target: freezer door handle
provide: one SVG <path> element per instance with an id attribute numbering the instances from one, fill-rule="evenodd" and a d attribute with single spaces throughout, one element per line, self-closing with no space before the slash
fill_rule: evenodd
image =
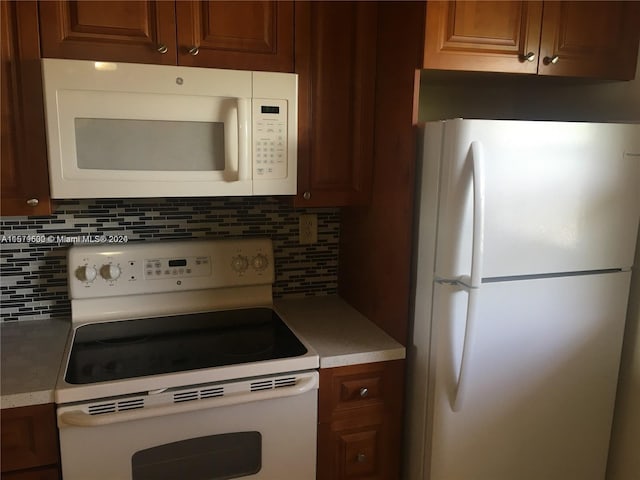
<path id="1" fill-rule="evenodd" d="M 480 289 L 476 288 L 465 288 L 468 294 L 467 301 L 467 309 L 462 351 L 458 377 L 456 386 L 451 401 L 451 405 L 452 411 L 456 412 L 460 411 L 464 403 L 464 399 L 468 383 L 471 349 L 474 342 L 475 327 L 476 323 L 478 297 L 480 293 Z"/>
<path id="2" fill-rule="evenodd" d="M 461 276 L 460 282 L 469 287 L 476 288 L 480 286 L 482 278 L 482 269 L 484 246 L 485 204 L 485 184 L 484 161 L 484 153 L 482 145 L 479 141 L 472 141 L 470 151 L 472 165 L 473 205 L 472 255 L 470 276 Z"/>

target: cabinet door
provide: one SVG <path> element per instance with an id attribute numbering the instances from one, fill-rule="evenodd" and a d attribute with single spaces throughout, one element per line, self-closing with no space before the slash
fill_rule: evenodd
<path id="1" fill-rule="evenodd" d="M 1 105 L 1 194 L 0 211 L 1 215 L 46 215 L 51 213 L 49 190 L 44 116 L 39 45 L 38 40 L 37 2 L 14 2 L 2 1 L 1 6 L 1 56 L 2 60 Z"/>
<path id="2" fill-rule="evenodd" d="M 626 80 L 633 79 L 635 75 L 640 31 L 640 2 L 634 1 L 550 1 L 544 3 L 544 10 L 541 41 L 539 73 L 546 75 L 579 76 Z"/>
<path id="3" fill-rule="evenodd" d="M 366 204 L 369 200 L 372 176 L 377 24 L 377 6 L 375 2 L 313 2 L 296 2 L 296 71 L 299 75 L 299 122 L 298 193 L 296 204 L 300 206 L 337 206 Z"/>
<path id="4" fill-rule="evenodd" d="M 175 64 L 177 58 L 175 24 L 175 1 L 132 0 L 106 1 L 81 0 L 79 1 L 49 1 L 39 2 L 39 9 L 41 24 L 42 57 L 47 57 L 140 63 Z"/>
<path id="5" fill-rule="evenodd" d="M 4 478 L 4 472 L 50 465 L 57 465 L 59 461 L 58 437 L 56 428 L 55 409 L 54 404 L 47 404 L 7 409 L 3 409 L 1 413 L 1 468 Z M 3 5 L 9 2 L 2 2 Z"/>
<path id="6" fill-rule="evenodd" d="M 459 70 L 526 73 L 536 73 L 542 9 L 542 1 L 498 1 L 468 0 L 433 1 L 427 1 L 424 58 L 423 67 L 429 69 Z"/>
<path id="7" fill-rule="evenodd" d="M 204 1 L 180 1 L 176 2 L 178 50 L 178 61 L 179 65 L 255 70 L 293 72 L 293 34 L 294 28 L 293 1 Z"/>
<path id="8" fill-rule="evenodd" d="M 389 480 L 395 477 L 390 468 L 390 462 L 385 459 L 391 452 L 388 440 L 388 428 L 381 415 L 373 415 L 365 419 L 357 417 L 351 421 L 335 422 L 331 424 L 320 424 L 318 430 L 318 447 L 317 480 L 354 480 L 358 479 L 377 480 Z"/>

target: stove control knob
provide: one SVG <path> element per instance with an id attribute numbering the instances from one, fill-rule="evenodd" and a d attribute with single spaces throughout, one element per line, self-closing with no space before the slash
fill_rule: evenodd
<path id="1" fill-rule="evenodd" d="M 97 271 L 95 267 L 87 265 L 77 267 L 76 273 L 76 277 L 81 281 L 89 283 L 95 280 L 97 275 Z"/>
<path id="2" fill-rule="evenodd" d="M 252 260 L 252 265 L 255 270 L 260 271 L 265 270 L 267 267 L 269 263 L 268 259 L 265 255 L 261 254 L 257 254 Z"/>
<path id="3" fill-rule="evenodd" d="M 233 257 L 231 265 L 233 270 L 236 272 L 241 273 L 247 270 L 249 264 L 248 260 L 246 256 L 239 255 L 234 257 Z"/>
<path id="4" fill-rule="evenodd" d="M 116 280 L 121 275 L 121 270 L 119 266 L 111 264 L 106 264 L 101 267 L 100 272 L 101 276 L 106 280 Z"/>

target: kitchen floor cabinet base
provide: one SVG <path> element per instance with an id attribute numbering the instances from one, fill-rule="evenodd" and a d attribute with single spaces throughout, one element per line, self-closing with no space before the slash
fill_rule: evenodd
<path id="1" fill-rule="evenodd" d="M 318 480 L 391 480 L 399 478 L 400 468 L 400 449 L 402 414 L 404 360 L 340 367 L 320 370 L 318 449 Z"/>

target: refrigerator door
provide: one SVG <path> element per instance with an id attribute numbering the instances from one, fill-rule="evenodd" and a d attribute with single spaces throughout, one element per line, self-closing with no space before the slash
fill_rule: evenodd
<path id="1" fill-rule="evenodd" d="M 477 292 L 477 315 L 466 324 L 467 291 L 455 286 L 435 284 L 430 370 L 429 401 L 430 420 L 427 427 L 426 470 L 431 472 L 430 480 L 565 480 L 569 479 L 600 480 L 604 478 L 614 403 L 630 276 L 630 272 L 612 273 L 486 283 Z M 463 354 L 468 357 L 465 383 L 459 387 L 464 391 L 464 400 L 456 413 L 452 408 Z M 464 342 L 464 334 L 472 335 Z"/>
<path id="2" fill-rule="evenodd" d="M 472 253 L 475 244 L 477 270 L 481 269 L 483 278 L 586 271 L 628 267 L 632 265 L 640 208 L 640 125 L 486 120 L 452 120 L 444 122 L 440 158 L 426 158 L 425 162 L 438 161 L 442 164 L 439 206 L 436 277 L 451 279 L 471 276 Z M 440 127 L 435 123 L 426 125 L 427 131 Z"/>

